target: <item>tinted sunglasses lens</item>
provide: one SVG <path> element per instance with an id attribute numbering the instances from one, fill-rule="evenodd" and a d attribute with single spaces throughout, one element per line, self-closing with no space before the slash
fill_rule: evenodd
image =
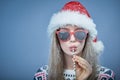
<path id="1" fill-rule="evenodd" d="M 87 34 L 85 32 L 81 31 L 77 31 L 76 33 L 75 31 L 75 36 L 78 40 L 82 41 L 80 40 L 84 40 Z"/>
<path id="2" fill-rule="evenodd" d="M 60 38 L 61 40 L 66 41 L 69 37 L 70 36 L 69 32 L 63 31 L 62 31 L 58 33 L 59 40 Z"/>

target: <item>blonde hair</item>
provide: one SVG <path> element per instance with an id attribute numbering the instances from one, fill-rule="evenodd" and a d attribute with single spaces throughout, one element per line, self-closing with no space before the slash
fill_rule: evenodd
<path id="1" fill-rule="evenodd" d="M 48 75 L 48 80 L 64 80 L 64 78 L 63 74 L 64 68 L 63 69 L 64 65 L 64 59 L 63 52 L 61 48 L 57 37 L 54 31 L 52 38 L 51 49 L 49 64 Z M 92 70 L 93 70 L 91 75 L 90 75 L 88 79 L 91 80 L 95 80 L 96 76 L 96 74 L 97 68 L 96 70 L 97 62 L 97 52 L 96 54 L 93 48 L 92 43 L 92 42 L 90 38 L 89 33 L 86 39 L 86 42 L 84 46 L 82 56 L 80 57 L 82 57 L 88 61 L 92 66 Z"/>

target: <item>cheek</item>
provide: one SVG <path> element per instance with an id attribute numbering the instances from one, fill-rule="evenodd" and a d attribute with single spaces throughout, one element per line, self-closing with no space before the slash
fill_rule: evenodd
<path id="1" fill-rule="evenodd" d="M 79 43 L 78 48 L 78 53 L 81 53 L 84 47 L 85 43 L 86 42 L 81 42 L 83 43 Z"/>
<path id="2" fill-rule="evenodd" d="M 68 51 L 67 44 L 62 42 L 60 42 L 61 47 L 64 52 Z"/>
<path id="3" fill-rule="evenodd" d="M 79 54 L 82 50 L 84 46 L 82 45 L 84 44 L 80 44 L 78 47 L 78 52 Z"/>
<path id="4" fill-rule="evenodd" d="M 62 49 L 65 54 L 72 55 L 71 50 L 70 52 L 69 47 L 68 44 L 70 44 L 66 42 L 64 43 L 65 42 L 60 42 L 60 45 Z"/>

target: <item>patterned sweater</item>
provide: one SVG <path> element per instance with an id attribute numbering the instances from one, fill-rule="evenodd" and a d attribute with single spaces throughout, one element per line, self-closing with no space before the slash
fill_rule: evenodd
<path id="1" fill-rule="evenodd" d="M 98 66 L 97 72 L 98 76 L 97 75 L 97 80 L 115 80 L 115 76 L 113 71 L 112 70 L 102 66 Z M 34 77 L 34 80 L 48 80 L 48 65 L 46 65 L 42 67 L 38 69 L 39 70 L 35 73 Z M 65 80 L 75 80 L 75 72 L 72 70 L 64 70 L 64 74 L 63 72 Z"/>

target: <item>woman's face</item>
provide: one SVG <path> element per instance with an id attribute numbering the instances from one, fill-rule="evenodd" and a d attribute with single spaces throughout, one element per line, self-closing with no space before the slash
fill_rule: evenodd
<path id="1" fill-rule="evenodd" d="M 82 28 L 78 28 L 77 26 L 69 26 L 71 25 L 67 26 L 64 28 L 60 28 L 59 32 L 63 32 L 63 35 L 66 31 L 67 32 L 71 33 L 69 39 L 68 37 L 67 41 L 65 37 L 68 35 L 66 33 L 66 36 L 62 36 L 60 37 L 63 37 L 63 40 L 62 40 L 59 38 L 60 36 L 58 37 L 59 39 L 60 45 L 64 53 L 68 55 L 73 55 L 73 52 L 72 52 L 74 49 L 74 54 L 79 54 L 80 55 L 81 54 L 85 44 L 85 41 L 86 37 L 82 40 L 79 41 L 79 40 L 80 39 L 82 39 L 83 37 L 82 38 L 78 36 L 80 36 L 80 34 L 78 33 L 76 34 L 78 38 L 80 38 L 78 40 L 75 36 L 74 37 L 74 33 L 77 32 L 82 31 L 86 31 Z M 83 34 L 81 36 L 85 36 Z"/>

